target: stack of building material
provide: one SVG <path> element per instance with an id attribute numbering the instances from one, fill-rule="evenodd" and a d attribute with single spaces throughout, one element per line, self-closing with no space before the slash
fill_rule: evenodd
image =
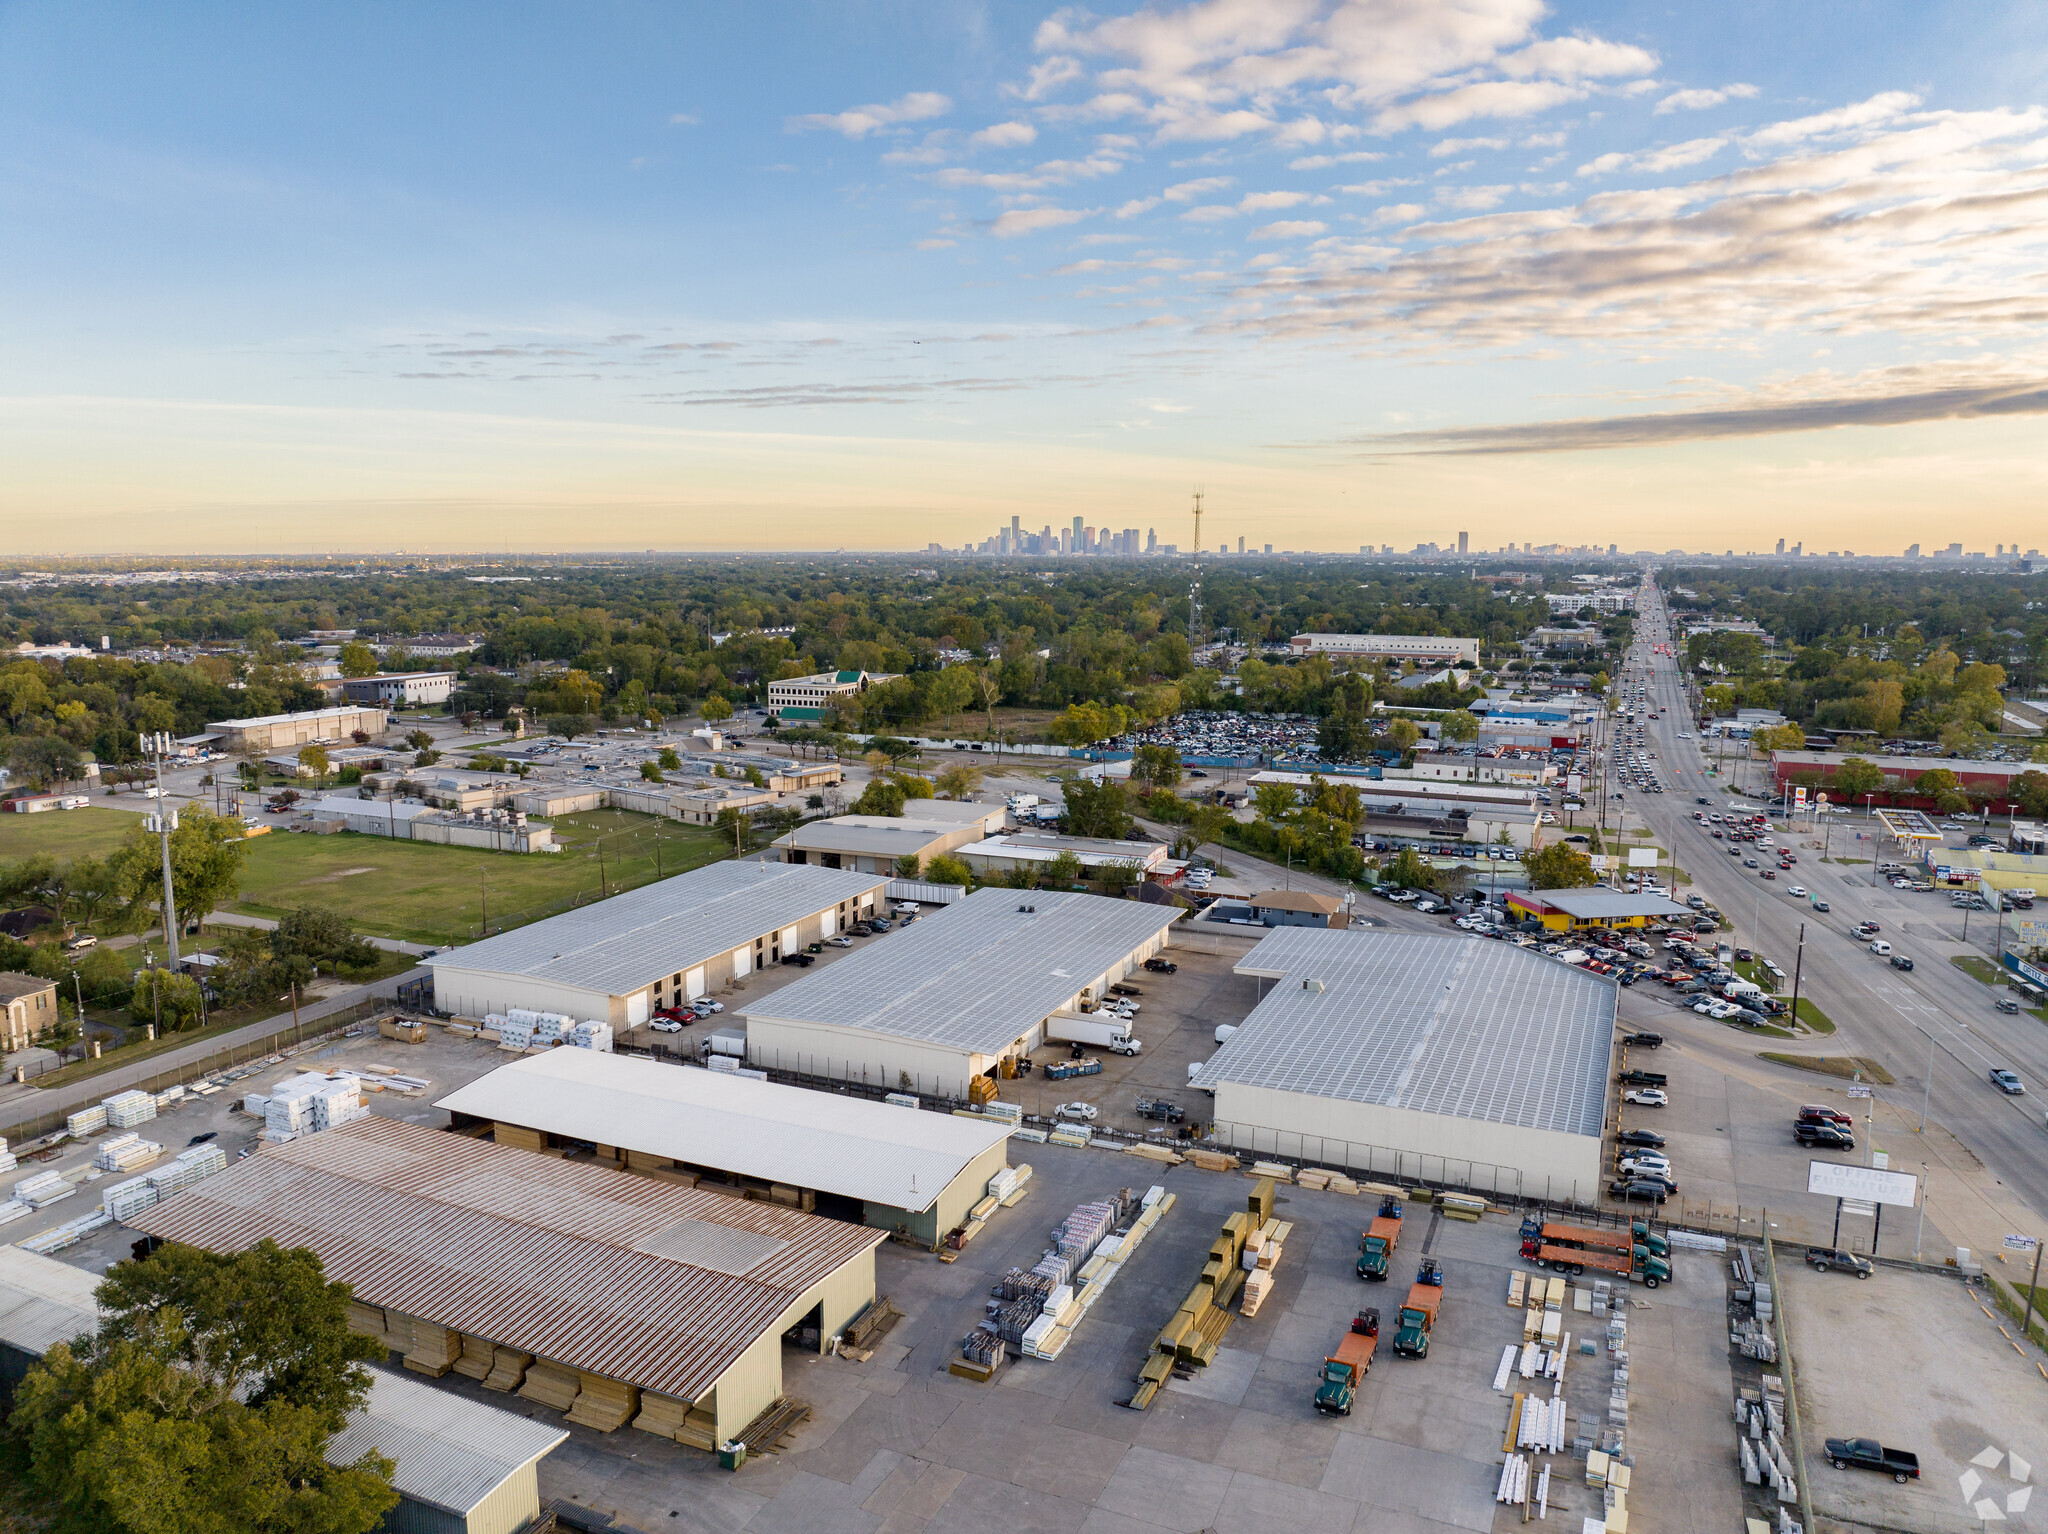
<path id="1" fill-rule="evenodd" d="M 1029 1164 L 1021 1163 L 1009 1169 L 1016 1174 L 1013 1189 L 1001 1198 L 1001 1206 L 1007 1208 L 1014 1207 L 1026 1197 L 1029 1191 L 1029 1184 L 1033 1175 L 1033 1169 Z"/>
<path id="2" fill-rule="evenodd" d="M 640 1396 L 640 1410 L 631 1423 L 634 1427 L 708 1452 L 714 1448 L 715 1418 L 711 1412 L 676 1398 L 643 1391 Z"/>
<path id="3" fill-rule="evenodd" d="M 987 1186 L 987 1194 L 1000 1202 L 1019 1186 L 1019 1182 L 1016 1168 L 1006 1166 L 991 1178 Z"/>
<path id="4" fill-rule="evenodd" d="M 315 1087 L 311 1095 L 312 1130 L 320 1132 L 368 1115 L 368 1110 L 361 1104 L 359 1078 L 345 1073 L 329 1077 L 320 1085 Z"/>
<path id="5" fill-rule="evenodd" d="M 524 1050 L 532 1045 L 534 1032 L 534 1015 L 521 1009 L 514 1009 L 496 1026 L 499 1048 L 507 1050 Z"/>
<path id="6" fill-rule="evenodd" d="M 448 1374 L 464 1351 L 460 1332 L 417 1318 L 411 1318 L 409 1327 L 410 1347 L 404 1352 L 403 1361 L 406 1368 L 437 1378 Z"/>
<path id="7" fill-rule="evenodd" d="M 454 1371 L 468 1377 L 481 1381 L 490 1374 L 495 1358 L 495 1349 L 493 1344 L 478 1338 L 465 1335 L 461 1339 L 461 1355 L 452 1362 Z"/>
<path id="8" fill-rule="evenodd" d="M 1305 1168 L 1296 1174 L 1295 1181 L 1300 1186 L 1355 1195 L 1359 1193 L 1359 1184 L 1350 1177 L 1338 1172 L 1314 1168 Z"/>
<path id="9" fill-rule="evenodd" d="M 1157 1338 L 1129 1405 L 1143 1410 L 1178 1364 L 1204 1366 L 1212 1361 L 1234 1317 L 1230 1307 L 1246 1277 L 1242 1259 L 1246 1238 L 1271 1220 L 1277 1194 L 1273 1178 L 1260 1179 L 1247 1200 L 1248 1208 L 1225 1219 L 1194 1288 Z"/>
<path id="10" fill-rule="evenodd" d="M 595 1020 L 588 1020 L 577 1024 L 568 1041 L 573 1046 L 601 1052 L 613 1052 L 613 1031 L 609 1023 Z"/>
<path id="11" fill-rule="evenodd" d="M 1256 1179 L 1271 1179 L 1278 1183 L 1292 1183 L 1295 1169 L 1284 1163 L 1259 1161 L 1254 1163 L 1248 1174 Z"/>
<path id="12" fill-rule="evenodd" d="M 346 1316 L 347 1325 L 352 1331 L 382 1339 L 386 1331 L 385 1313 L 381 1307 L 373 1307 L 351 1298 L 347 1303 Z"/>
<path id="13" fill-rule="evenodd" d="M 102 1105 L 107 1111 L 107 1124 L 115 1128 L 131 1128 L 154 1119 L 157 1115 L 156 1099 L 152 1094 L 131 1089 L 104 1100 Z"/>
<path id="14" fill-rule="evenodd" d="M 1269 1272 L 1256 1270 L 1247 1274 L 1245 1278 L 1240 1312 L 1247 1317 L 1255 1316 L 1275 1281 Z"/>
<path id="15" fill-rule="evenodd" d="M 27 1238 L 18 1244 L 24 1249 L 44 1256 L 70 1246 L 110 1224 L 112 1219 L 102 1209 L 95 1209 L 89 1213 L 71 1221 Z"/>
<path id="16" fill-rule="evenodd" d="M 11 1198 L 0 1202 L 0 1224 L 4 1224 L 16 1219 L 24 1217 L 34 1212 L 33 1206 L 22 1200 Z"/>
<path id="17" fill-rule="evenodd" d="M 535 1016 L 531 1044 L 536 1047 L 551 1046 L 569 1039 L 573 1034 L 575 1025 L 573 1020 L 562 1014 L 554 1013 L 540 1013 Z"/>
<path id="18" fill-rule="evenodd" d="M 486 1389 L 504 1392 L 516 1391 L 520 1388 L 534 1356 L 498 1345 L 495 1349 L 491 1371 L 482 1382 Z"/>
<path id="19" fill-rule="evenodd" d="M 12 1154 L 4 1137 L 0 1137 L 0 1172 L 13 1171 L 18 1165 L 17 1158 Z"/>
<path id="20" fill-rule="evenodd" d="M 103 1192 L 102 1207 L 111 1220 L 124 1223 L 135 1215 L 159 1202 L 160 1194 L 148 1177 L 136 1177 L 109 1185 Z"/>
<path id="21" fill-rule="evenodd" d="M 70 1113 L 66 1121 L 67 1132 L 74 1138 L 83 1138 L 101 1131 L 108 1127 L 108 1111 L 104 1103 Z"/>
<path id="22" fill-rule="evenodd" d="M 1229 1154 L 1196 1148 L 1188 1150 L 1185 1154 L 1187 1160 L 1201 1169 L 1216 1172 L 1235 1171 L 1239 1164 L 1237 1158 Z"/>
<path id="23" fill-rule="evenodd" d="M 167 1107 L 180 1101 L 185 1097 L 187 1089 L 184 1085 L 174 1084 L 155 1096 L 155 1100 L 160 1111 Z"/>
<path id="24" fill-rule="evenodd" d="M 269 1095 L 260 1093 L 249 1093 L 244 1095 L 241 1104 L 241 1111 L 260 1119 L 266 1119 L 269 1101 Z"/>
<path id="25" fill-rule="evenodd" d="M 517 1392 L 521 1397 L 535 1401 L 559 1411 L 566 1411 L 573 1406 L 582 1388 L 582 1376 L 576 1369 L 536 1360 L 527 1367 L 524 1382 Z"/>
<path id="26" fill-rule="evenodd" d="M 13 1186 L 14 1198 L 38 1210 L 75 1194 L 77 1188 L 57 1171 L 48 1170 L 18 1181 Z"/>
<path id="27" fill-rule="evenodd" d="M 111 1137 L 102 1143 L 95 1157 L 94 1167 L 102 1171 L 125 1173 L 146 1165 L 161 1156 L 163 1148 L 158 1142 L 144 1140 L 133 1131 Z"/>
<path id="28" fill-rule="evenodd" d="M 1049 1132 L 1046 1137 L 1049 1143 L 1076 1148 L 1085 1148 L 1092 1142 L 1093 1131 L 1085 1125 L 1063 1123 Z"/>
<path id="29" fill-rule="evenodd" d="M 615 1431 L 639 1414 L 641 1394 L 637 1386 L 585 1371 L 581 1375 L 581 1390 L 566 1416 L 569 1421 L 603 1432 Z"/>
<path id="30" fill-rule="evenodd" d="M 991 1100 L 980 1107 L 983 1116 L 999 1119 L 1014 1126 L 1022 1123 L 1022 1110 L 1021 1105 L 1000 1100 Z"/>
<path id="31" fill-rule="evenodd" d="M 227 1164 L 224 1150 L 217 1141 L 189 1148 L 174 1158 L 174 1164 L 182 1169 L 186 1186 L 226 1170 Z"/>

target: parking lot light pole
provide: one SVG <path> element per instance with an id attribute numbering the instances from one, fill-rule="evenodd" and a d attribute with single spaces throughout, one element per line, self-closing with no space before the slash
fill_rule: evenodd
<path id="1" fill-rule="evenodd" d="M 2039 1283 L 2044 1243 L 2038 1238 L 2034 1239 L 2035 1258 L 2029 1284 L 2029 1291 L 2022 1331 L 2023 1337 L 2030 1337 L 2031 1320 Z"/>

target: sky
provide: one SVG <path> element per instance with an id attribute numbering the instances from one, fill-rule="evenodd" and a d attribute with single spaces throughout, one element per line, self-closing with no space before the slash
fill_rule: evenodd
<path id="1" fill-rule="evenodd" d="M 132 5 L 0 3 L 0 553 L 954 549 L 1009 523 L 1138 527 L 1188 547 L 1192 490 L 1205 491 L 1204 541 L 1326 551 L 1456 540 L 1755 550 L 2048 545 L 2048 12 L 2038 3 L 1542 4 L 1537 0 L 1222 0 L 1087 9 L 1039 4 Z"/>

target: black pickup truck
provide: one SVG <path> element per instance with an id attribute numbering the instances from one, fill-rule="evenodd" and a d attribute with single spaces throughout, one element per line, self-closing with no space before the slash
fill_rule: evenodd
<path id="1" fill-rule="evenodd" d="M 1178 1105 L 1168 1100 L 1140 1099 L 1135 1103 L 1135 1111 L 1142 1117 L 1178 1124 L 1185 1121 L 1185 1113 Z"/>
<path id="2" fill-rule="evenodd" d="M 1622 1085 L 1642 1087 L 1665 1087 L 1668 1082 L 1667 1074 L 1637 1069 L 1632 1069 L 1622 1073 L 1618 1079 Z"/>
<path id="3" fill-rule="evenodd" d="M 1839 1470 L 1858 1468 L 1874 1470 L 1889 1474 L 1895 1482 L 1902 1483 L 1920 1476 L 1918 1457 L 1910 1452 L 1882 1446 L 1874 1440 L 1827 1438 L 1824 1447 L 1832 1465 Z"/>

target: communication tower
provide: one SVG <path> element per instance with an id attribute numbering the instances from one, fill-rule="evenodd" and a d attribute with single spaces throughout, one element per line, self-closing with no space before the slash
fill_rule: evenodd
<path id="1" fill-rule="evenodd" d="M 1193 511 L 1194 521 L 1193 554 L 1194 561 L 1189 598 L 1188 641 L 1191 649 L 1200 643 L 1201 631 L 1201 522 L 1204 492 L 1198 488 L 1193 492 Z"/>

